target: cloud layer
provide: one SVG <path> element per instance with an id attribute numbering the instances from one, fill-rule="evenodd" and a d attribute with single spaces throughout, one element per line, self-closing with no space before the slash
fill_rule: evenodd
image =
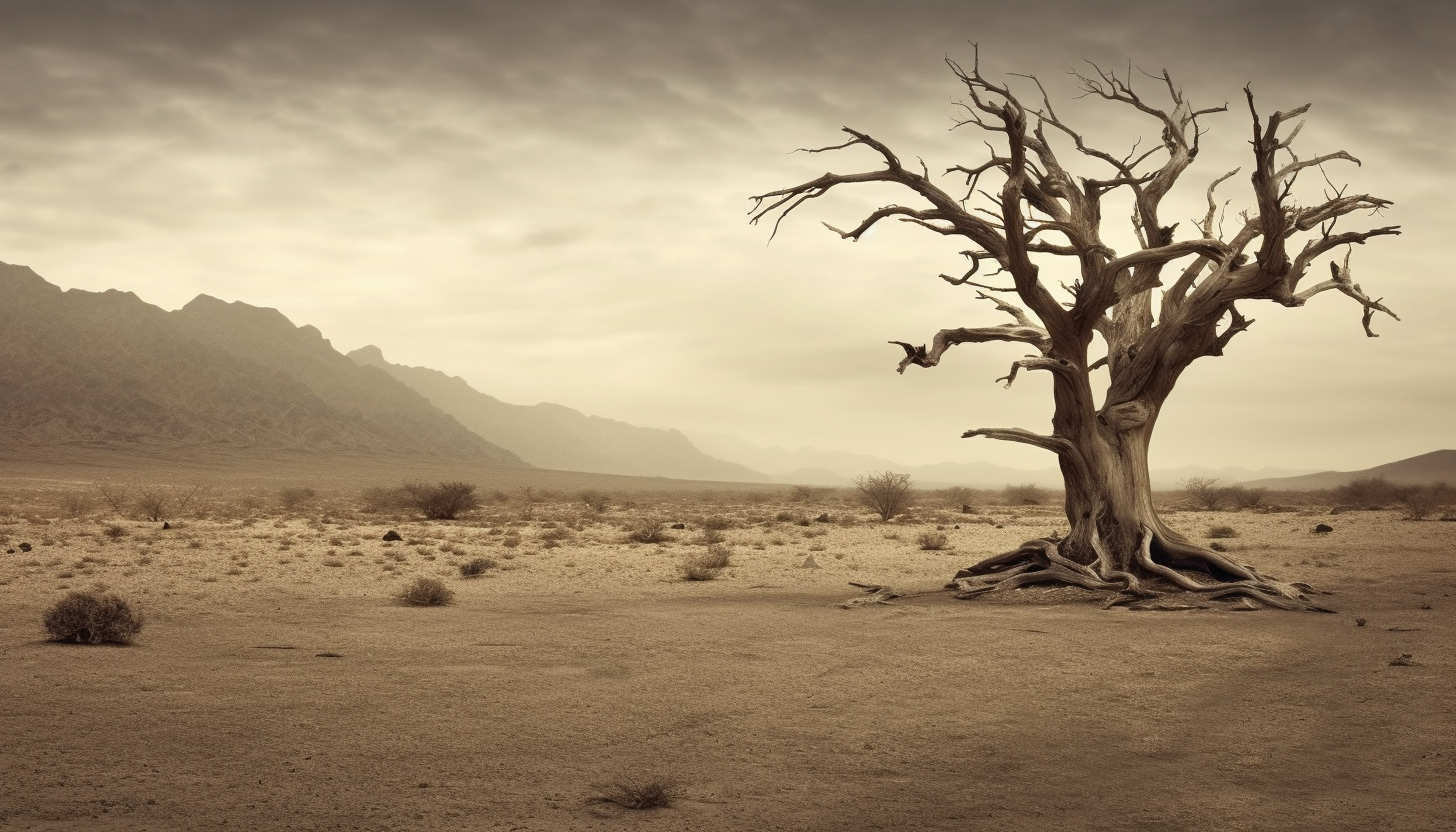
<path id="1" fill-rule="evenodd" d="M 321 329 L 343 349 L 377 342 L 392 361 L 441 368 L 508 402 L 553 401 L 637 423 L 736 433 L 760 442 L 845 448 L 919 462 L 979 459 L 1041 467 L 1036 452 L 956 439 L 969 426 L 1044 423 L 1050 411 L 1043 379 L 1022 379 L 1008 392 L 992 382 L 1020 352 L 1012 347 L 964 348 L 935 371 L 896 376 L 890 338 L 920 342 L 942 327 L 994 322 L 994 314 L 934 277 L 957 267 L 956 246 L 910 228 L 885 228 L 855 245 L 840 241 L 818 223 L 846 224 L 895 195 L 869 189 L 804 209 L 767 246 L 768 229 L 746 225 L 747 196 L 875 161 L 863 153 L 793 155 L 793 148 L 834 144 L 847 123 L 936 168 L 983 159 L 980 137 L 946 130 L 957 89 L 941 58 L 970 61 L 975 40 L 988 73 L 1036 72 L 1065 113 L 1110 147 L 1154 137 L 1147 122 L 1073 98 L 1065 64 L 1166 67 L 1200 107 L 1229 101 L 1231 112 L 1209 119 L 1208 153 L 1189 174 L 1190 218 L 1209 179 L 1246 160 L 1248 121 L 1240 87 L 1250 81 L 1264 110 L 1315 103 L 1300 143 L 1310 154 L 1345 147 L 1365 164 L 1330 170 L 1336 182 L 1394 199 L 1405 234 L 1357 251 L 1358 278 L 1405 317 L 1361 338 L 1356 308 L 1325 295 L 1305 309 L 1251 308 L 1259 323 L 1221 359 L 1196 364 L 1163 415 L 1154 462 L 1358 468 L 1449 445 L 1453 387 L 1451 321 L 1456 293 L 1440 278 L 1453 184 L 1455 14 L 1443 3 L 1223 3 L 1178 10 L 1146 3 L 590 2 L 211 2 L 0 4 L 0 260 L 24 263 L 63 286 L 128 289 L 171 309 L 201 292 L 273 307 Z"/>

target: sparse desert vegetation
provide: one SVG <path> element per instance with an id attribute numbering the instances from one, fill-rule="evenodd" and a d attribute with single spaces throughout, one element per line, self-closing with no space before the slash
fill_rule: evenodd
<path id="1" fill-rule="evenodd" d="M 141 818 L 173 804 L 191 772 L 252 773 L 235 798 L 221 792 L 189 810 L 212 818 L 249 816 L 265 830 L 344 812 L 366 826 L 382 815 L 418 826 L 417 814 L 465 829 L 473 819 L 479 747 L 490 746 L 507 793 L 492 813 L 550 813 L 542 828 L 588 828 L 601 811 L 632 813 L 594 786 L 597 772 L 671 770 L 671 786 L 665 814 L 678 826 L 714 830 L 771 826 L 789 812 L 810 810 L 849 829 L 863 813 L 913 800 L 892 777 L 865 776 L 885 748 L 927 794 L 949 794 L 969 779 L 1034 790 L 1040 765 L 1135 766 L 1151 751 L 1219 761 L 1250 731 L 1273 737 L 1313 713 L 1342 727 L 1256 764 L 1261 783 L 1315 776 L 1359 797 L 1367 818 L 1401 789 L 1433 789 L 1446 772 L 1431 754 L 1447 696 L 1445 607 L 1456 588 L 1456 523 L 1412 522 L 1403 503 L 1339 513 L 1334 493 L 1270 493 L 1254 507 L 1191 511 L 1182 492 L 1160 494 L 1174 528 L 1268 574 L 1325 588 L 1337 613 L 1103 610 L 1089 590 L 1031 587 L 959 602 L 942 588 L 956 568 L 1067 528 L 1055 493 L 1039 504 L 1009 501 L 1006 489 L 915 490 L 888 522 L 852 488 L 801 492 L 788 487 L 616 491 L 607 511 L 594 510 L 575 487 L 535 489 L 528 518 L 515 485 L 453 520 L 431 520 L 398 494 L 383 503 L 360 499 L 369 487 L 318 482 L 313 498 L 286 509 L 279 486 L 214 484 L 168 525 L 139 518 L 129 498 L 118 512 L 100 498 L 80 516 L 48 489 L 0 484 L 0 610 L 6 662 L 30 672 L 0 674 L 0 716 L 26 728 L 9 740 L 16 754 L 38 754 L 69 736 L 101 737 L 159 730 L 137 753 L 154 780 L 94 793 Z M 47 643 L 45 611 L 72 593 L 111 593 L 147 616 L 147 629 L 124 654 L 133 670 L 110 669 L 112 651 L 66 650 Z M 1203 701 L 1193 731 L 1171 710 L 1167 735 L 1147 740 L 1095 715 L 1120 697 Z M 1010 715 L 1005 723 L 966 726 L 998 753 L 945 758 L 943 733 L 961 724 L 967 678 L 974 678 L 977 702 Z M 1067 716 L 1053 736 L 1020 710 L 1024 687 L 1055 691 Z M 374 810 L 374 789 L 340 776 L 367 761 L 409 786 Z M 63 815 L 72 797 L 39 774 L 17 769 L 15 787 Z M 1246 817 L 1219 800 L 1184 796 L 1177 803 L 1151 799 L 1144 818 L 1172 817 L 1191 801 L 1219 818 Z M 779 794 L 773 767 L 815 766 L 816 791 Z M 224 736 L 238 767 L 198 750 L 216 745 L 219 712 L 256 728 Z M 845 611 L 840 606 L 862 595 L 850 581 L 910 595 Z M 83 777 L 102 753 L 71 745 L 64 777 Z M 376 750 L 386 737 L 430 755 L 379 763 Z M 1205 770 L 1207 788 L 1233 788 L 1236 778 L 1215 764 Z M 1134 664 L 1116 646 L 1131 632 L 1147 632 Z M 1073 649 L 1042 634 L 1072 632 L 1096 644 Z M 271 793 L 290 794 L 289 811 L 259 801 Z M 1244 698 L 1201 698 L 1233 686 Z M 440 612 L 410 610 L 454 597 Z M 166 727 L 146 728 L 166 707 Z"/>

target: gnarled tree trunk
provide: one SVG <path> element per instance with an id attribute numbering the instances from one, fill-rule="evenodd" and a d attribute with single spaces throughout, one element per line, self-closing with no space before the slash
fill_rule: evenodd
<path id="1" fill-rule="evenodd" d="M 852 174 L 828 173 L 802 184 L 756 196 L 752 222 L 778 212 L 774 230 L 792 210 L 840 185 L 889 181 L 923 198 L 925 207 L 884 206 L 847 231 L 827 227 L 853 242 L 887 217 L 971 241 L 970 267 L 962 276 L 939 275 L 950 285 L 969 288 L 1012 319 L 999 325 L 940 330 L 929 346 L 893 341 L 906 353 L 897 368 L 934 367 L 956 344 L 1018 342 L 1038 351 L 1014 362 L 1004 381 L 1009 387 L 1021 369 L 1052 373 L 1055 408 L 1050 435 L 1014 428 L 978 428 L 962 434 L 1024 443 L 1055 453 L 1066 479 L 1067 538 L 1035 540 L 960 571 L 953 582 L 963 597 L 1052 581 L 1120 593 L 1113 601 L 1146 599 L 1171 589 L 1210 599 L 1230 597 L 1290 609 L 1317 609 L 1306 585 L 1279 582 L 1176 534 L 1155 513 L 1148 473 L 1148 448 L 1158 415 L 1182 373 L 1197 358 L 1221 355 L 1230 340 L 1250 326 L 1235 302 L 1262 299 L 1293 308 L 1333 289 L 1359 303 L 1367 336 L 1375 312 L 1397 317 L 1378 298 L 1372 299 L 1351 278 L 1348 247 L 1378 236 L 1399 234 L 1398 226 L 1335 233 L 1337 220 L 1355 211 L 1379 211 L 1391 203 L 1373 196 L 1326 192 L 1322 201 L 1305 206 L 1291 197 L 1299 172 L 1334 160 L 1357 161 L 1344 150 L 1300 160 L 1290 148 L 1298 127 L 1281 136 L 1281 127 L 1309 107 L 1274 113 L 1263 126 L 1249 87 L 1244 87 L 1253 125 L 1252 208 L 1239 214 L 1237 231 L 1224 237 L 1224 209 L 1214 199 L 1214 190 L 1239 170 L 1217 177 L 1206 189 L 1207 212 L 1186 240 L 1159 220 L 1160 202 L 1198 155 L 1202 117 L 1228 108 L 1193 109 L 1164 72 L 1171 111 L 1160 110 L 1144 101 L 1125 79 L 1094 66 L 1095 74 L 1078 76 L 1084 94 L 1135 109 L 1159 123 L 1162 145 L 1118 156 L 1090 146 L 1057 116 L 1040 82 L 1041 108 L 1029 111 L 1009 89 L 947 60 L 971 97 L 955 126 L 979 128 L 998 138 L 987 163 L 946 169 L 965 180 L 964 195 L 952 195 L 931 181 L 928 165 L 911 170 L 884 144 L 847 126 L 848 142 L 808 153 L 866 146 L 882 158 L 884 169 Z M 1122 188 L 1131 192 L 1136 250 L 1121 256 L 1101 240 L 1103 197 Z M 1048 131 L 1078 153 L 1112 169 L 1106 179 L 1074 176 L 1062 165 Z M 1073 261 L 1080 277 L 1058 295 L 1041 280 L 1038 260 Z M 1345 246 L 1344 264 L 1329 262 L 1331 278 L 1301 290 L 1299 284 L 1317 258 Z M 1010 287 L 974 282 L 982 263 L 994 263 Z M 996 195 L 980 184 L 987 174 L 1004 179 Z M 1153 171 L 1140 168 L 1160 152 L 1167 157 Z M 1088 352 L 1099 340 L 1106 351 L 1093 361 Z M 1297 235 L 1309 237 L 1297 253 L 1290 250 Z M 971 199 L 984 199 L 990 206 L 968 207 Z"/>

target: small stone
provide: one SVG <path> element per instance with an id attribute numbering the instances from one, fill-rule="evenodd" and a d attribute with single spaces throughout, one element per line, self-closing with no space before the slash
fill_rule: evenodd
<path id="1" fill-rule="evenodd" d="M 19 548 L 21 552 L 28 552 L 32 551 L 32 546 L 27 542 L 23 542 L 19 544 Z"/>
<path id="2" fill-rule="evenodd" d="M 799 568 L 819 568 L 819 566 L 812 555 L 808 555 Z"/>
<path id="3" fill-rule="evenodd" d="M 686 525 L 682 523 L 676 523 L 671 525 L 671 529 L 678 530 L 682 530 L 686 529 Z"/>
<path id="4" fill-rule="evenodd" d="M 171 528 L 170 523 L 166 521 L 165 520 L 162 529 L 165 530 L 170 530 Z"/>
<path id="5" fill-rule="evenodd" d="M 1312 529 L 1312 533 L 1317 534 L 1326 534 L 1335 531 L 1333 527 L 1324 523 L 1319 523 Z"/>
<path id="6" fill-rule="evenodd" d="M 826 523 L 831 522 L 830 514 L 823 513 L 815 518 L 815 522 Z"/>
<path id="7" fill-rule="evenodd" d="M 390 542 L 403 540 L 402 536 L 398 534 L 398 532 L 394 530 L 389 530 L 383 535 L 382 540 Z"/>

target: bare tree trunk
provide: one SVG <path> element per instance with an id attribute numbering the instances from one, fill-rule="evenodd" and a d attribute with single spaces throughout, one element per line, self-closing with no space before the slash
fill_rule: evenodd
<path id="1" fill-rule="evenodd" d="M 1359 163 L 1345 150 L 1300 157 L 1291 148 L 1309 104 L 1261 117 L 1250 86 L 1244 87 L 1252 129 L 1253 168 L 1249 181 L 1255 208 L 1230 217 L 1214 192 L 1240 169 L 1220 175 L 1205 187 L 1206 212 L 1182 233 L 1160 215 L 1161 202 L 1198 156 L 1204 119 L 1228 107 L 1194 108 L 1165 71 L 1160 77 L 1172 106 L 1161 110 L 1133 90 L 1131 69 L 1123 76 L 1094 65 L 1088 74 L 1075 73 L 1082 94 L 1135 110 L 1159 126 L 1161 141 L 1144 150 L 1138 139 L 1126 154 L 1099 150 L 1059 117 L 1039 80 L 1028 108 L 1010 87 L 981 75 L 978 50 L 969 70 L 949 58 L 947 64 L 967 91 L 954 127 L 987 132 L 988 161 L 945 168 L 957 184 L 948 192 L 924 161 L 909 167 L 889 147 L 865 133 L 846 127 L 847 142 L 804 151 L 817 154 L 864 147 L 878 156 L 883 167 L 849 174 L 832 173 L 753 197 L 752 222 L 773 216 L 775 233 L 788 214 L 840 186 L 885 182 L 914 197 L 914 205 L 884 204 L 848 230 L 824 224 L 842 239 L 858 242 L 876 224 L 890 219 L 968 241 L 969 266 L 962 275 L 939 274 L 940 279 L 994 305 L 1008 319 L 997 325 L 942 328 L 927 345 L 893 340 L 905 353 L 897 369 L 936 367 L 956 345 L 1009 342 L 1036 350 L 1013 363 L 1004 380 L 1009 387 L 1021 370 L 1052 374 L 1055 409 L 1050 435 L 1017 428 L 976 428 L 961 435 L 1024 443 L 1057 454 L 1066 485 L 1067 537 L 1035 540 L 960 571 L 952 584 L 963 597 L 1039 583 L 1064 583 L 1117 593 L 1114 602 L 1151 598 L 1169 589 L 1290 609 L 1318 609 L 1304 584 L 1283 583 L 1192 542 L 1166 526 L 1153 507 L 1147 452 L 1159 412 L 1183 371 L 1196 359 L 1222 355 L 1227 344 L 1251 325 L 1236 304 L 1263 300 L 1294 309 L 1325 292 L 1339 292 L 1359 304 L 1367 337 L 1375 314 L 1397 315 L 1353 281 L 1348 249 L 1401 231 L 1397 225 L 1336 232 L 1338 220 L 1355 212 L 1379 214 L 1391 201 L 1330 186 L 1321 198 L 1296 200 L 1293 189 L 1301 171 L 1339 161 Z M 1131 195 L 1134 249 L 1119 256 L 1104 237 L 1104 197 L 1116 190 Z M 1343 247 L 1343 262 L 1329 261 L 1330 279 L 1300 287 L 1310 268 Z M 1075 269 L 1079 277 L 1054 287 L 1042 276 L 1045 263 Z M 1072 151 L 1104 172 L 1089 178 L 1064 165 L 1063 151 Z M 1092 376 L 1107 371 L 1105 394 L 1094 393 Z M 1102 357 L 1089 362 L 1089 348 L 1101 346 Z"/>

